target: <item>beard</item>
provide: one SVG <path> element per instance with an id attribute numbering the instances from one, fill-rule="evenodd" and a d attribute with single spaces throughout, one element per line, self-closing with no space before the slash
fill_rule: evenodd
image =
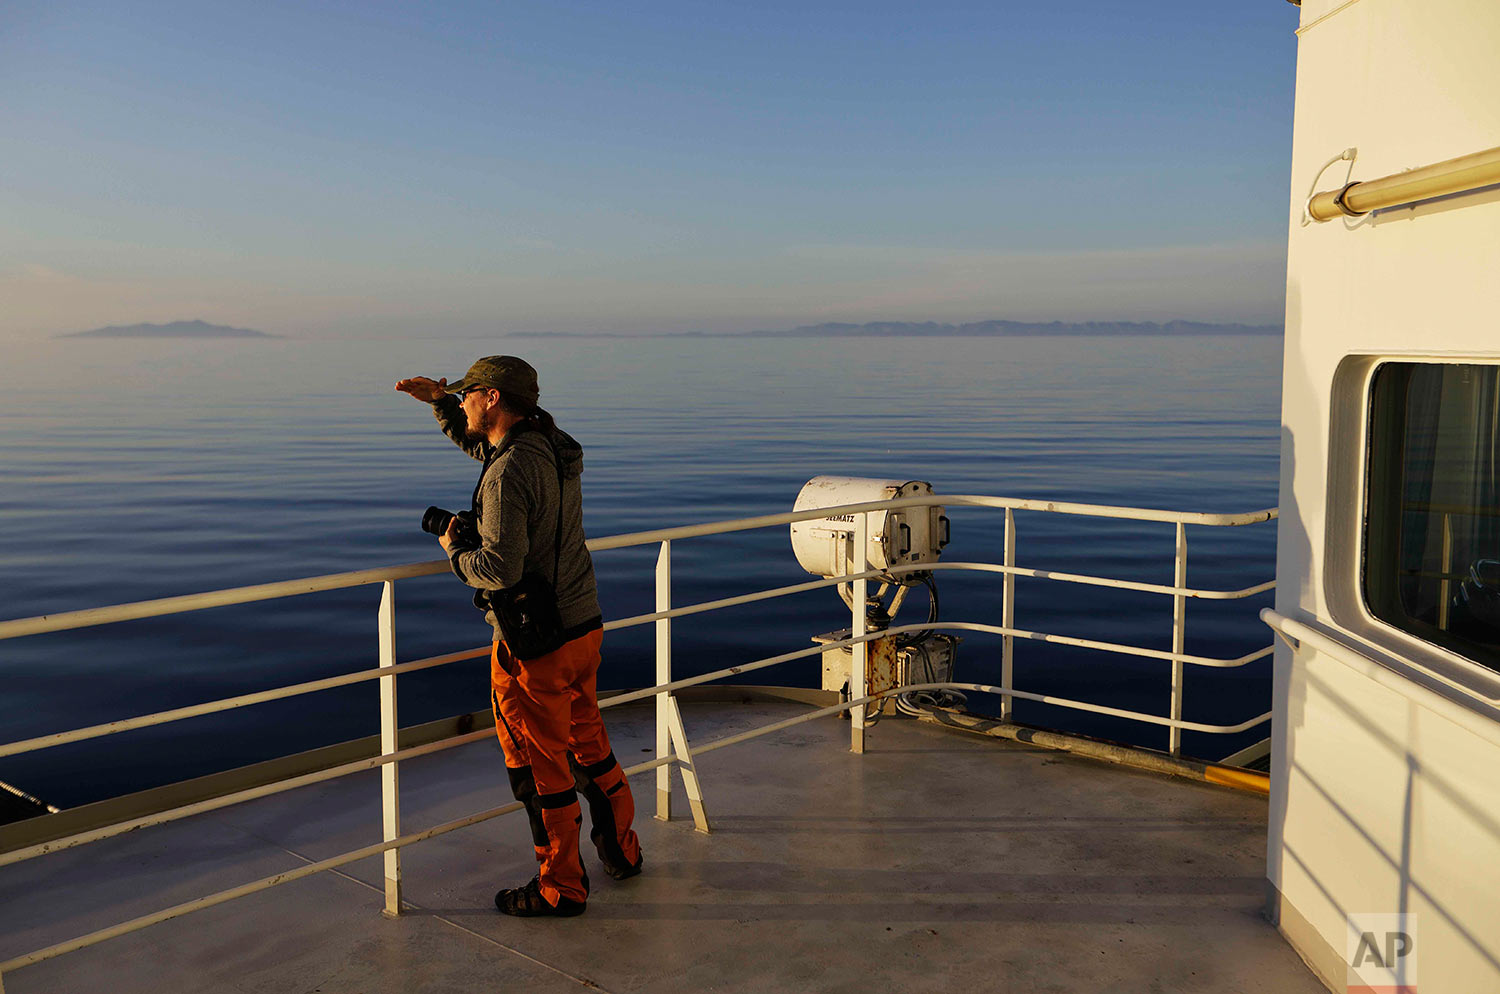
<path id="1" fill-rule="evenodd" d="M 487 411 L 475 418 L 466 418 L 465 436 L 472 438 L 483 438 L 488 436 L 490 418 Z"/>

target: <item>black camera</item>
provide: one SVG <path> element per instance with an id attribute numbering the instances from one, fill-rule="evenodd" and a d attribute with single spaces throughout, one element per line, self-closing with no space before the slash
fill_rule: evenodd
<path id="1" fill-rule="evenodd" d="M 476 547 L 481 544 L 478 532 L 471 512 L 452 512 L 436 506 L 429 506 L 423 514 L 421 525 L 423 531 L 436 536 L 441 536 L 446 533 L 451 522 L 456 518 L 458 522 L 457 543 L 460 547 Z"/>

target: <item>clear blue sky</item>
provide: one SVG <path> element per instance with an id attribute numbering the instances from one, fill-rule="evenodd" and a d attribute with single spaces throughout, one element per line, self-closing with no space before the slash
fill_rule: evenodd
<path id="1" fill-rule="evenodd" d="M 1129 319 L 1281 320 L 1297 10 L 1282 0 L 1160 4 L 1106 0 L 951 3 L 394 3 L 11 2 L 0 8 L 0 332 L 11 339 L 109 324 L 196 318 L 296 335 L 334 336 L 532 330 L 738 330 L 830 320 Z"/>

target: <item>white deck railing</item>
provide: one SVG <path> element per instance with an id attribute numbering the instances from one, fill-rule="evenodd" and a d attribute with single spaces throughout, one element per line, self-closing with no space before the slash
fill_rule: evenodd
<path id="1" fill-rule="evenodd" d="M 1019 698 L 1167 727 L 1169 753 L 1180 755 L 1182 730 L 1222 734 L 1242 732 L 1270 720 L 1270 711 L 1230 726 L 1194 722 L 1183 719 L 1184 667 L 1239 667 L 1271 654 L 1270 645 L 1236 658 L 1221 659 L 1184 653 L 1187 599 L 1239 600 L 1273 588 L 1274 580 L 1235 590 L 1199 590 L 1186 586 L 1186 525 L 1239 526 L 1275 519 L 1276 508 L 1237 514 L 1210 514 L 982 496 L 944 496 L 902 498 L 618 535 L 587 542 L 591 552 L 659 544 L 654 612 L 606 622 L 605 631 L 655 623 L 657 685 L 601 700 L 601 709 L 655 697 L 657 758 L 627 768 L 627 775 L 657 769 L 657 818 L 669 819 L 672 768 L 682 776 L 697 829 L 708 831 L 708 819 L 693 757 L 835 713 L 850 711 L 852 750 L 863 752 L 866 707 L 895 694 L 918 690 L 957 689 L 1000 694 L 1002 718 L 1011 718 L 1012 700 Z M 394 658 L 395 581 L 449 571 L 446 559 L 230 589 L 1 622 L 0 640 L 378 583 L 383 587 L 378 613 L 379 667 L 8 743 L 0 745 L 2 757 L 370 680 L 380 681 L 382 755 L 186 805 L 1 854 L 0 866 L 377 767 L 382 770 L 383 841 L 0 962 L 0 994 L 5 973 L 191 912 L 379 854 L 385 855 L 386 912 L 397 915 L 401 909 L 399 848 L 521 809 L 517 801 L 405 836 L 400 833 L 398 762 L 486 739 L 494 732 L 487 728 L 406 749 L 397 748 L 397 676 L 489 654 L 489 646 L 401 663 Z M 939 504 L 1004 510 L 1004 563 L 929 563 L 882 571 L 860 572 L 677 607 L 670 602 L 673 541 L 786 524 L 836 515 L 852 516 L 853 547 L 860 556 L 867 547 L 868 512 Z M 672 679 L 672 619 L 846 583 L 853 583 L 851 630 L 858 635 L 682 679 Z M 817 655 L 847 645 L 853 653 L 851 700 L 710 742 L 690 747 L 673 691 Z M 1016 566 L 1015 512 L 1019 510 L 1174 524 L 1174 582 L 1171 586 Z M 1014 627 L 1014 589 L 1020 576 L 1172 596 L 1174 605 L 1171 652 Z M 1019 690 L 1013 686 L 1014 640 L 1027 639 L 1162 660 L 1172 665 L 1167 715 L 1156 715 Z M 1000 685 L 952 682 L 900 687 L 869 696 L 865 684 L 867 644 L 875 638 L 931 628 L 989 633 L 1002 636 Z M 864 612 L 868 581 L 890 573 L 952 569 L 1003 575 L 1001 623 L 946 621 L 899 626 L 867 633 Z"/>

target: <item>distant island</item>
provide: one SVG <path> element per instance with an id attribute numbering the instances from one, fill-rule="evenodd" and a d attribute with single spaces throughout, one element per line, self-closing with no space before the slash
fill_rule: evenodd
<path id="1" fill-rule="evenodd" d="M 616 333 L 516 332 L 508 337 L 563 337 L 586 338 L 683 337 L 701 338 L 742 337 L 1005 337 L 1046 336 L 1112 336 L 1283 335 L 1282 325 L 1223 324 L 1176 320 L 1163 323 L 1149 322 L 1022 322 L 1006 320 L 989 320 L 962 324 L 928 322 L 872 322 L 861 324 L 831 322 L 797 327 L 789 330 L 716 333 L 709 332 L 663 333 L 636 335 Z"/>
<path id="2" fill-rule="evenodd" d="M 211 324 L 200 320 L 156 324 L 145 323 L 125 326 L 112 326 L 57 336 L 67 338 L 271 338 L 278 337 L 259 331 Z"/>

